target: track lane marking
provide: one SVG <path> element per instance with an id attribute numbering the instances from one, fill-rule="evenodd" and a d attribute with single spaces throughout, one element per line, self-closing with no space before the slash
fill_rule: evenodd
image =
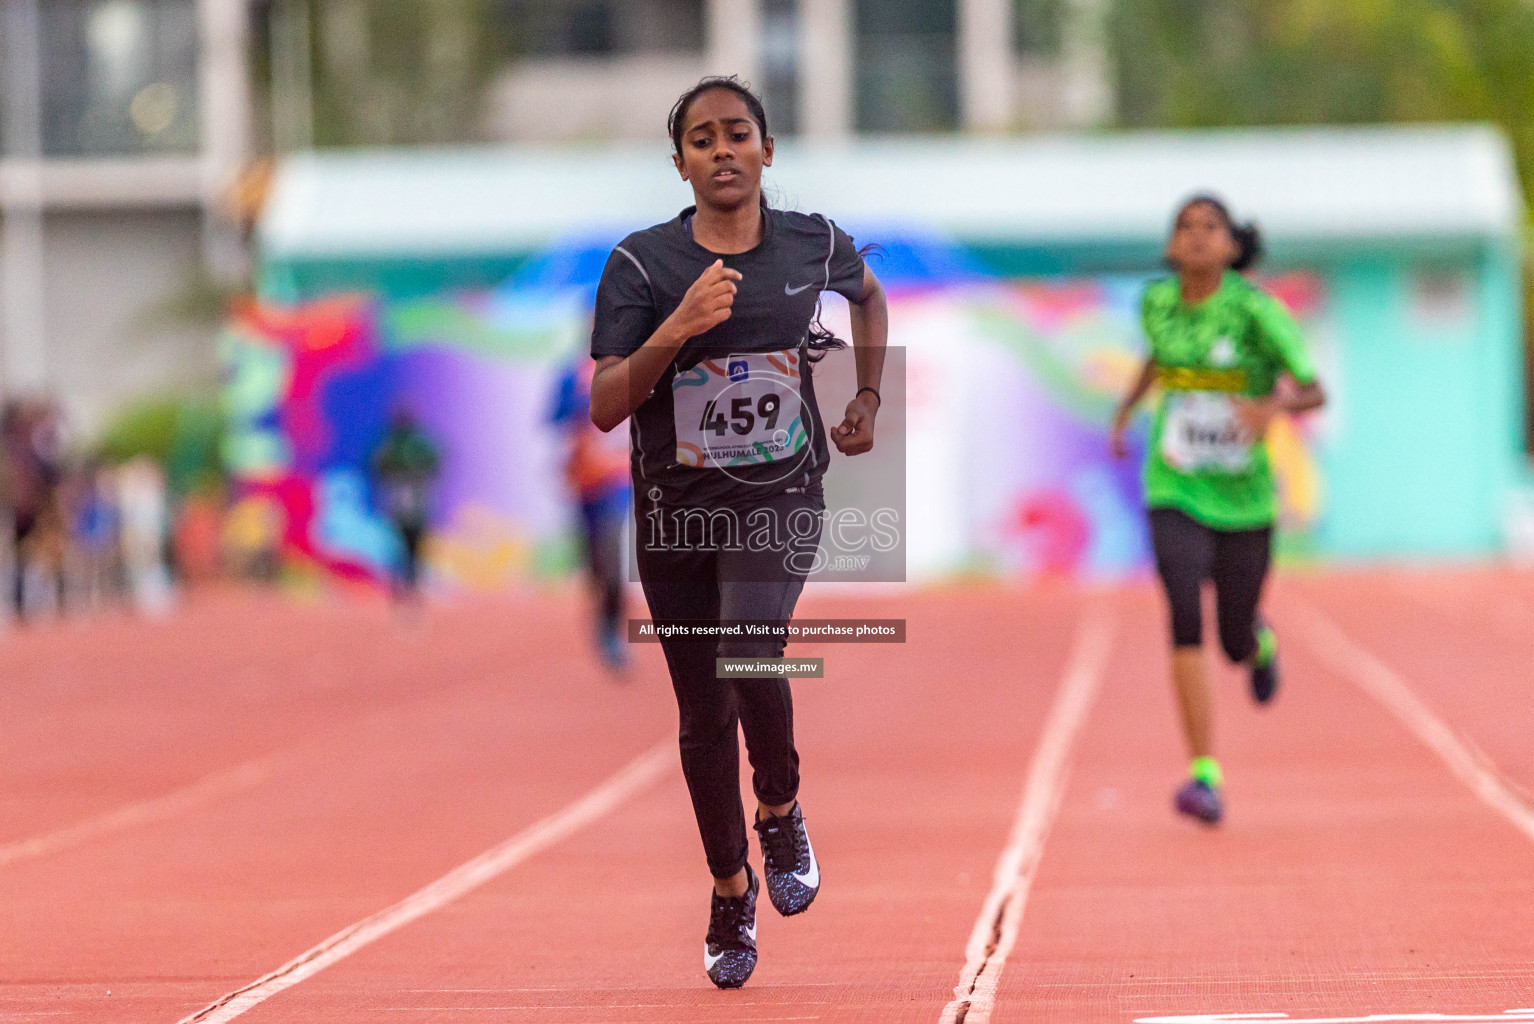
<path id="1" fill-rule="evenodd" d="M 181 1019 L 177 1024 L 223 1024 L 406 925 L 441 908 L 596 821 L 659 780 L 675 759 L 676 741 L 674 737 L 659 742 L 583 796 L 444 875 L 396 903 L 341 930 L 266 975 L 223 996 L 202 1009 Z"/>
<path id="2" fill-rule="evenodd" d="M 11 842 L 0 847 L 0 867 L 39 857 L 101 837 L 153 822 L 163 821 L 221 798 L 255 788 L 273 775 L 279 756 L 267 755 L 211 775 L 169 793 L 124 805 L 101 814 L 49 832 Z"/>
<path id="3" fill-rule="evenodd" d="M 1115 631 L 1115 617 L 1106 605 L 1098 604 L 1089 610 L 1079 626 L 1067 664 L 1027 774 L 1012 831 L 995 867 L 992 887 L 985 900 L 966 947 L 966 961 L 951 999 L 941 1015 L 942 1024 L 987 1024 L 1005 962 L 1015 944 L 1031 884 L 1066 787 L 1070 752 L 1101 686 Z"/>
<path id="4" fill-rule="evenodd" d="M 46 855 L 96 839 L 144 825 L 171 819 L 185 812 L 205 806 L 219 799 L 252 790 L 275 777 L 285 764 L 319 745 L 320 739 L 310 738 L 206 776 L 179 789 L 130 803 L 55 830 L 0 845 L 0 869 L 13 863 Z M 407 702 L 399 706 L 341 724 L 341 728 L 365 733 L 391 723 L 393 717 L 402 709 L 411 710 L 417 702 Z"/>
<path id="5" fill-rule="evenodd" d="M 1501 775 L 1494 762 L 1469 739 L 1446 724 L 1411 688 L 1404 677 L 1352 639 L 1330 619 L 1304 599 L 1292 596 L 1287 600 L 1313 653 L 1326 665 L 1355 684 L 1384 707 L 1447 765 L 1451 773 L 1528 838 L 1534 841 L 1534 809 L 1515 783 Z"/>
<path id="6" fill-rule="evenodd" d="M 1534 1021 L 1534 1010 L 1516 1009 L 1493 1015 L 1427 1013 L 1390 1013 L 1328 1018 L 1292 1018 L 1283 1013 L 1246 1013 L 1160 1016 L 1136 1018 L 1133 1024 L 1246 1024 L 1250 1022 L 1281 1024 L 1377 1024 L 1383 1022 L 1456 1022 L 1463 1024 L 1474 1022 L 1519 1022 Z"/>
<path id="7" fill-rule="evenodd" d="M 206 805 L 218 799 L 252 790 L 276 776 L 290 760 L 320 746 L 337 731 L 354 730 L 363 734 L 391 724 L 397 713 L 414 711 L 426 704 L 426 699 L 408 699 L 395 706 L 338 724 L 335 728 L 208 775 L 181 788 L 126 804 L 63 827 L 0 845 L 0 869 L 17 862 L 39 857 L 122 831 L 165 820 Z M 468 683 L 442 691 L 451 698 L 467 692 L 475 683 Z"/>

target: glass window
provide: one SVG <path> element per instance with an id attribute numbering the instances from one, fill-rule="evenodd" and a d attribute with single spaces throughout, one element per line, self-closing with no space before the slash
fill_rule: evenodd
<path id="1" fill-rule="evenodd" d="M 1018 54 L 1029 57 L 1053 57 L 1059 52 L 1062 19 L 1065 15 L 1066 0 L 1014 0 L 1014 45 Z"/>
<path id="2" fill-rule="evenodd" d="M 955 129 L 958 125 L 958 102 L 956 44 L 956 0 L 855 0 L 856 64 L 855 90 L 857 130 L 867 132 L 917 132 Z"/>
<path id="3" fill-rule="evenodd" d="M 559 57 L 628 54 L 655 52 L 701 52 L 704 44 L 704 0 L 501 0 L 500 12 L 510 38 L 513 55 L 524 57 Z"/>
<path id="4" fill-rule="evenodd" d="M 52 156 L 93 156 L 195 152 L 198 147 L 197 94 L 197 20 L 194 0 L 52 0 L 41 5 L 42 117 L 44 154 Z"/>
<path id="5" fill-rule="evenodd" d="M 799 97 L 799 0 L 764 0 L 762 10 L 763 23 L 762 40 L 763 103 L 768 115 L 769 128 L 775 137 L 786 137 L 797 133 Z"/>
<path id="6" fill-rule="evenodd" d="M 565 49 L 572 54 L 585 55 L 612 54 L 618 48 L 612 9 L 606 5 L 599 3 L 588 3 L 573 9 L 565 27 Z"/>

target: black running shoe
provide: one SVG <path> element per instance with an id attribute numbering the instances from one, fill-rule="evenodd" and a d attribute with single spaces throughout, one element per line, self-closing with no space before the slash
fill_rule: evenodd
<path id="1" fill-rule="evenodd" d="M 1258 650 L 1254 657 L 1250 675 L 1251 690 L 1254 700 L 1259 704 L 1267 704 L 1273 697 L 1279 684 L 1278 646 L 1275 631 L 1265 622 L 1259 621 L 1256 631 Z"/>
<path id="2" fill-rule="evenodd" d="M 752 974 L 757 961 L 755 909 L 760 886 L 757 876 L 747 864 L 748 890 L 744 895 L 731 897 L 720 896 L 716 891 L 712 896 L 709 926 L 705 940 L 704 966 L 710 980 L 720 989 L 740 988 Z"/>
<path id="3" fill-rule="evenodd" d="M 1223 803 L 1219 789 L 1199 780 L 1190 780 L 1177 792 L 1174 803 L 1177 811 L 1212 826 L 1218 824 L 1223 816 Z"/>
<path id="4" fill-rule="evenodd" d="M 769 897 L 775 909 L 783 916 L 791 916 L 805 911 L 817 896 L 820 885 L 820 869 L 807 835 L 801 810 L 797 802 L 789 815 L 770 817 L 755 823 L 754 827 L 759 836 Z"/>

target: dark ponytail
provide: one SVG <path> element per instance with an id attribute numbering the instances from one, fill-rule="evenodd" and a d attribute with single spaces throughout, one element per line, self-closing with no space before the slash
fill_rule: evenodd
<path id="1" fill-rule="evenodd" d="M 822 359 L 826 352 L 845 349 L 849 343 L 839 337 L 821 322 L 821 303 L 817 300 L 816 310 L 808 327 L 806 344 L 809 351 L 807 358 L 812 365 Z M 885 254 L 883 247 L 876 243 L 869 243 L 857 250 L 859 257 L 865 260 L 871 257 L 881 257 Z"/>
<path id="2" fill-rule="evenodd" d="M 805 344 L 807 350 L 806 358 L 810 364 L 818 363 L 827 352 L 845 349 L 848 343 L 824 325 L 821 320 L 821 306 L 818 299 L 815 312 L 808 326 Z"/>
<path id="3" fill-rule="evenodd" d="M 1223 200 L 1213 194 L 1201 193 L 1186 200 L 1178 209 L 1178 217 L 1194 205 L 1203 205 L 1213 210 L 1221 219 L 1236 245 L 1237 254 L 1230 264 L 1231 269 L 1241 272 L 1252 268 L 1266 252 L 1259 226 L 1253 221 L 1238 224 Z"/>

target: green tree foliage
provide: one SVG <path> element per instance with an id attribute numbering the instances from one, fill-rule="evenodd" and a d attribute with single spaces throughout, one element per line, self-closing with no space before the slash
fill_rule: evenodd
<path id="1" fill-rule="evenodd" d="M 485 87 L 504 59 L 493 3 L 488 0 L 325 0 L 315 4 L 315 136 L 319 145 L 377 145 L 462 142 L 476 138 Z"/>
<path id="2" fill-rule="evenodd" d="M 137 457 L 147 457 L 159 463 L 166 473 L 171 492 L 178 496 L 199 493 L 217 493 L 222 487 L 222 465 L 219 453 L 223 429 L 223 416 L 216 403 L 196 398 L 173 396 L 145 400 L 121 411 L 105 430 L 93 453 L 109 464 L 118 464 Z"/>
<path id="3" fill-rule="evenodd" d="M 1014 47 L 1018 53 L 1029 56 L 1055 56 L 1060 48 L 1061 24 L 1067 13 L 1066 0 L 1014 0 Z"/>
<path id="4" fill-rule="evenodd" d="M 1110 21 L 1120 122 L 1132 127 L 1455 121 L 1490 121 L 1499 124 L 1512 139 L 1527 196 L 1534 197 L 1534 3 L 1529 0 L 1115 0 Z"/>
<path id="5" fill-rule="evenodd" d="M 510 46 L 508 29 L 496 0 L 254 0 L 251 8 L 254 27 L 253 65 L 268 120 L 281 89 L 308 91 L 312 110 L 314 144 L 322 147 L 426 144 L 474 141 L 479 137 L 483 104 L 489 84 L 506 61 Z M 306 26 L 307 44 L 295 44 L 292 25 Z M 283 70 L 308 82 L 273 80 Z M 288 63 L 277 60 L 274 47 L 288 53 Z"/>

